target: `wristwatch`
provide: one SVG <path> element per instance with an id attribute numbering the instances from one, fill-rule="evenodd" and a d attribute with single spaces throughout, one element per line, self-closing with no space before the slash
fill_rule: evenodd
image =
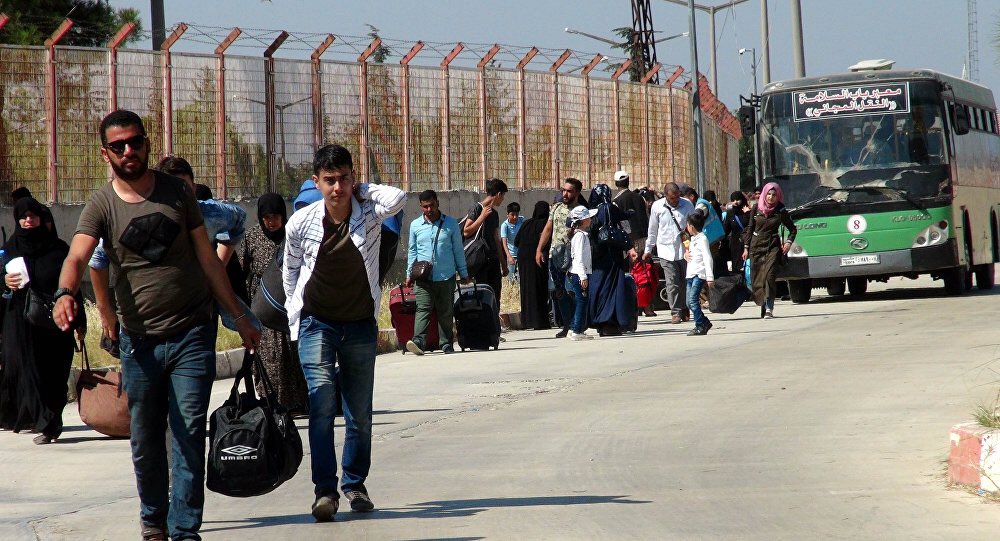
<path id="1" fill-rule="evenodd" d="M 72 296 L 74 294 L 72 290 L 68 288 L 60 288 L 55 291 L 53 298 L 54 301 L 58 300 L 60 297 L 68 295 Z"/>

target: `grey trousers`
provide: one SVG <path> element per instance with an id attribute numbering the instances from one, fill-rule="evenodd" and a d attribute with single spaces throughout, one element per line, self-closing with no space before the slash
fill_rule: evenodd
<path id="1" fill-rule="evenodd" d="M 686 271 L 687 261 L 683 259 L 676 261 L 668 261 L 661 259 L 660 261 L 664 272 L 665 284 L 665 289 L 667 296 L 667 300 L 671 310 L 671 315 L 681 315 L 684 311 L 686 307 Z"/>

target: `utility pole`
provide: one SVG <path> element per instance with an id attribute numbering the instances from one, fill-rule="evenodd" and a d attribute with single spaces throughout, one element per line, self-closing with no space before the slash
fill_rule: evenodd
<path id="1" fill-rule="evenodd" d="M 797 78 L 802 78 L 806 76 L 803 43 L 803 38 L 801 8 L 801 0 L 791 0 L 792 45 L 794 64 L 794 76 Z"/>
<path id="2" fill-rule="evenodd" d="M 701 113 L 699 89 L 699 73 L 697 47 L 697 41 L 694 0 L 688 0 L 689 14 L 689 28 L 692 71 L 691 79 L 692 91 L 692 109 L 695 168 L 697 188 L 699 194 L 703 194 L 705 190 L 705 169 Z"/>
<path id="3" fill-rule="evenodd" d="M 764 86 L 770 83 L 771 78 L 770 69 L 769 39 L 769 29 L 768 6 L 767 0 L 760 0 L 760 23 L 761 45 L 762 54 L 761 57 L 761 69 Z"/>
<path id="4" fill-rule="evenodd" d="M 165 31 L 165 17 L 163 0 L 150 0 L 150 6 L 152 33 L 152 50 L 159 51 L 162 44 L 165 40 L 166 36 Z"/>

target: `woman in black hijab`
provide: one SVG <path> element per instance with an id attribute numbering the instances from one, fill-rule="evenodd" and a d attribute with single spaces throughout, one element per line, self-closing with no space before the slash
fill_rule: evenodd
<path id="1" fill-rule="evenodd" d="M 244 281 L 251 299 L 255 296 L 259 288 L 261 277 L 278 250 L 283 249 L 287 216 L 286 201 L 277 193 L 265 193 L 258 199 L 257 212 L 257 225 L 248 230 L 238 254 L 245 276 Z M 260 345 L 257 350 L 270 380 L 275 388 L 280 403 L 296 415 L 308 412 L 308 395 L 303 373 L 297 354 L 289 335 L 266 327 L 262 329 Z M 258 377 L 258 393 L 264 394 Z"/>
<path id="2" fill-rule="evenodd" d="M 749 205 L 745 195 L 740 191 L 733 191 L 730 197 L 731 206 L 726 212 L 723 224 L 729 250 L 727 254 L 731 263 L 731 271 L 736 272 L 742 271 L 744 264 L 743 255 L 743 242 L 741 238 L 744 230 L 747 226 L 751 217 Z"/>
<path id="3" fill-rule="evenodd" d="M 33 324 L 27 320 L 25 311 L 31 295 L 31 302 L 50 301 L 58 286 L 58 277 L 70 247 L 56 235 L 50 211 L 32 197 L 24 197 L 14 204 L 16 226 L 14 235 L 3 247 L 4 255 L 0 263 L 3 267 L 18 256 L 24 259 L 29 281 L 25 285 L 21 273 L 4 274 L 4 296 L 8 298 L 3 314 L 3 371 L 0 377 L 0 428 L 16 431 L 28 430 L 42 432 L 32 440 L 37 444 L 53 444 L 62 433 L 62 411 L 67 401 L 67 383 L 74 350 L 73 334 L 59 330 L 52 322 L 49 307 L 49 324 Z M 86 331 L 82 296 L 77 293 L 77 303 L 81 311 L 74 320 L 81 323 L 75 332 L 81 341 Z"/>
<path id="4" fill-rule="evenodd" d="M 534 329 L 538 330 L 551 328 L 549 316 L 549 276 L 547 267 L 539 267 L 533 257 L 519 257 L 517 263 L 520 282 L 521 314 L 522 325 L 526 329 Z M 519 254 L 535 254 L 543 231 L 548 220 L 550 208 L 546 201 L 538 201 L 535 205 L 532 217 L 524 222 L 514 240 Z M 548 247 L 543 247 L 546 254 Z"/>

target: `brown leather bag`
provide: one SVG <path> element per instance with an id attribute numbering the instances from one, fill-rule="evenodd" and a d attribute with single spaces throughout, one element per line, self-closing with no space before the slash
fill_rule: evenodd
<path id="1" fill-rule="evenodd" d="M 82 369 L 76 385 L 78 408 L 82 422 L 96 431 L 112 437 L 130 437 L 130 418 L 127 395 L 122 386 L 122 373 L 108 369 L 91 369 L 85 345 L 81 340 L 80 348 L 82 359 Z"/>

